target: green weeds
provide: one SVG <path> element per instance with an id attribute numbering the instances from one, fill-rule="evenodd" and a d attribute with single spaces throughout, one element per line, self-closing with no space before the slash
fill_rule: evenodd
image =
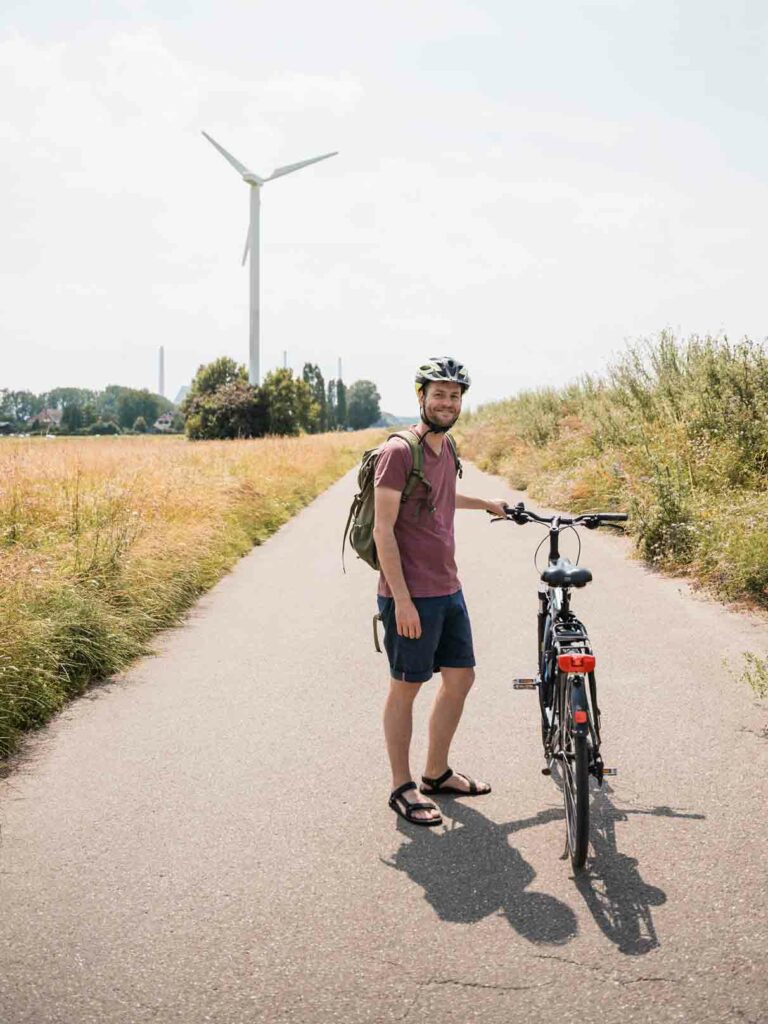
<path id="1" fill-rule="evenodd" d="M 576 511 L 591 509 L 630 511 L 629 529 L 642 556 L 657 567 L 687 575 L 726 600 L 744 599 L 768 607 L 768 354 L 765 347 L 747 340 L 734 344 L 724 338 L 694 337 L 681 341 L 665 331 L 656 338 L 633 345 L 601 378 L 587 377 L 559 391 L 551 389 L 530 392 L 484 407 L 461 423 L 461 450 L 484 468 L 504 475 L 513 487 L 527 491 L 538 502 Z"/>

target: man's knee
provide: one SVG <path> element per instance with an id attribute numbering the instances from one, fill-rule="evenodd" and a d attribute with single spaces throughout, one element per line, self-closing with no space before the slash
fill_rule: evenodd
<path id="1" fill-rule="evenodd" d="M 475 670 L 471 667 L 465 668 L 443 668 L 441 671 L 443 682 L 450 688 L 468 693 L 475 681 Z"/>

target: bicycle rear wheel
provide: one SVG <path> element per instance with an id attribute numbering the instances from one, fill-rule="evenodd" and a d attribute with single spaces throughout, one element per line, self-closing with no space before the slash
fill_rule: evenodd
<path id="1" fill-rule="evenodd" d="M 562 735 L 561 746 L 564 802 L 565 806 L 568 850 L 573 868 L 578 871 L 585 866 L 589 842 L 589 756 L 588 737 L 574 733 L 568 698 L 563 703 L 561 722 Z M 564 694 L 568 694 L 569 687 L 563 687 Z"/>

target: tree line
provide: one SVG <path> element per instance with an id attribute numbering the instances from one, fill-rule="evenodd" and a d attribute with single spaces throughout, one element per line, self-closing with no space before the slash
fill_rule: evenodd
<path id="1" fill-rule="evenodd" d="M 185 421 L 185 431 L 190 439 L 245 438 L 272 435 L 296 435 L 302 432 L 313 433 L 344 429 L 364 429 L 381 419 L 380 398 L 374 382 L 360 379 L 347 387 L 341 379 L 331 379 L 326 383 L 319 366 L 305 362 L 300 378 L 289 368 L 276 369 L 267 374 L 261 386 L 250 384 L 245 366 L 228 357 L 220 358 L 199 368 L 181 408 Z"/>
<path id="2" fill-rule="evenodd" d="M 103 391 L 69 387 L 57 388 L 38 394 L 24 390 L 0 389 L 0 424 L 4 425 L 5 432 L 33 432 L 37 430 L 48 432 L 71 434 L 102 434 L 149 431 L 162 413 L 174 412 L 175 406 L 171 401 L 146 389 L 136 389 L 110 384 Z M 36 419 L 47 410 L 60 414 L 56 423 L 45 419 L 36 424 Z M 183 419 L 176 414 L 172 429 L 183 430 Z"/>
<path id="3" fill-rule="evenodd" d="M 79 388 L 56 388 L 40 394 L 0 388 L 0 433 L 38 432 L 83 435 L 151 432 L 161 414 L 171 413 L 171 422 L 162 429 L 186 433 L 190 439 L 245 438 L 269 435 L 291 435 L 368 427 L 381 419 L 380 396 L 373 381 L 359 380 L 348 386 L 340 379 L 325 380 L 317 364 L 305 363 L 300 378 L 290 369 L 278 369 L 268 373 L 260 387 L 249 383 L 245 366 L 226 356 L 199 367 L 187 396 L 178 408 L 169 400 L 148 390 L 111 385 L 101 391 Z"/>

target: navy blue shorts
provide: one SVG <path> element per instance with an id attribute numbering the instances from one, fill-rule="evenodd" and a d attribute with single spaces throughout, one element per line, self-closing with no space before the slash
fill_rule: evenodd
<path id="1" fill-rule="evenodd" d="M 393 598 L 378 597 L 378 605 L 385 632 L 384 643 L 389 660 L 391 677 L 401 681 L 419 683 L 429 680 L 433 674 L 443 668 L 475 667 L 475 661 L 470 621 L 462 590 L 445 596 L 412 598 L 420 617 L 422 633 L 419 639 L 406 638 L 397 633 Z"/>

